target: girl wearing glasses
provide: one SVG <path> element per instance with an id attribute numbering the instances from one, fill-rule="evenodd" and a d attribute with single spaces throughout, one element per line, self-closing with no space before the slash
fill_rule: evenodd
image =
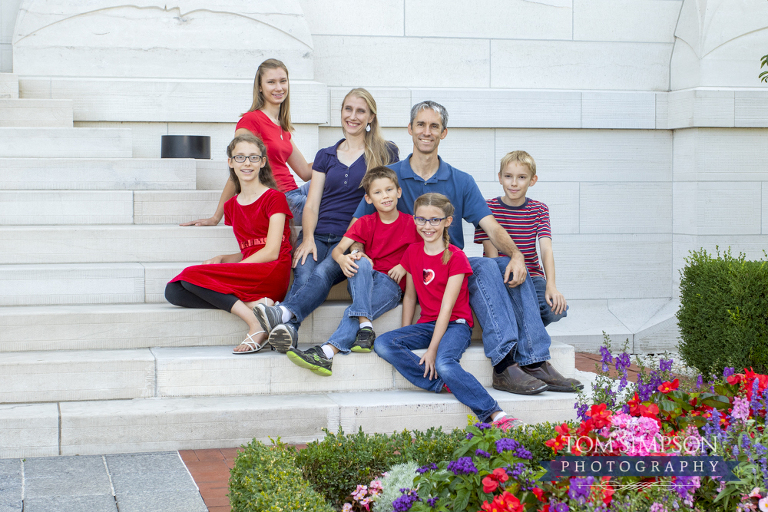
<path id="1" fill-rule="evenodd" d="M 411 383 L 423 389 L 440 393 L 445 386 L 482 421 L 487 422 L 500 420 L 506 416 L 497 403 L 475 377 L 463 369 L 458 361 L 470 343 L 473 321 L 468 292 L 468 276 L 472 271 L 467 258 L 461 249 L 451 244 L 447 228 L 452 224 L 454 208 L 446 196 L 438 193 L 427 193 L 416 199 L 414 206 L 414 218 L 417 230 L 424 242 L 410 245 L 402 257 L 401 265 L 405 268 L 407 281 L 403 302 L 402 328 L 385 333 L 378 337 L 373 350 L 381 357 L 392 364 Z M 412 324 L 417 298 L 421 308 L 421 315 L 416 324 Z M 427 348 L 426 353 L 420 357 L 412 351 Z"/>
<path id="2" fill-rule="evenodd" d="M 241 118 L 236 127 L 235 136 L 245 133 L 255 134 L 263 140 L 267 147 L 267 153 L 278 189 L 285 194 L 297 225 L 301 225 L 302 213 L 307 197 L 307 186 L 298 187 L 288 167 L 289 165 L 299 177 L 306 181 L 310 180 L 312 173 L 312 166 L 308 163 L 292 139 L 293 124 L 291 124 L 288 70 L 282 62 L 276 59 L 267 59 L 258 67 L 254 82 L 252 106 Z M 181 225 L 185 226 L 217 225 L 224 214 L 224 204 L 236 193 L 234 183 L 230 178 L 225 186 L 215 213 L 211 218 L 196 220 Z"/>
<path id="3" fill-rule="evenodd" d="M 265 144 L 250 132 L 234 137 L 227 149 L 230 176 L 236 195 L 223 205 L 225 224 L 231 225 L 240 247 L 241 253 L 218 256 L 184 270 L 167 285 L 165 295 L 168 302 L 179 306 L 193 308 L 220 309 L 231 312 L 245 321 L 249 329 L 245 340 L 233 352 L 237 354 L 256 353 L 264 347 L 267 335 L 261 328 L 252 310 L 257 303 L 272 304 L 285 296 L 289 283 L 291 259 L 290 220 L 293 216 L 284 194 L 278 191 L 269 161 Z"/>

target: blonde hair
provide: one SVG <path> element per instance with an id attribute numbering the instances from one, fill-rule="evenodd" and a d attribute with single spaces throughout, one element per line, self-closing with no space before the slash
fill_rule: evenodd
<path id="1" fill-rule="evenodd" d="M 389 164 L 391 155 L 391 146 L 398 147 L 393 144 L 388 142 L 383 138 L 377 116 L 377 105 L 372 95 L 365 88 L 355 88 L 348 92 L 342 103 L 342 112 L 347 99 L 351 96 L 359 98 L 365 101 L 370 112 L 374 116 L 365 135 L 365 154 L 366 166 L 368 170 Z"/>
<path id="2" fill-rule="evenodd" d="M 361 180 L 360 187 L 364 189 L 366 194 L 368 193 L 372 182 L 378 179 L 390 179 L 394 184 L 396 188 L 399 188 L 399 184 L 397 174 L 390 168 L 383 166 L 379 166 L 368 170 Z"/>
<path id="3" fill-rule="evenodd" d="M 259 110 L 264 106 L 265 102 L 262 92 L 260 90 L 262 78 L 266 70 L 276 69 L 280 69 L 284 70 L 288 79 L 288 69 L 282 61 L 273 58 L 263 61 L 258 67 L 254 81 L 253 94 L 253 102 L 251 107 L 246 113 Z M 280 106 L 279 120 L 282 130 L 286 131 L 293 132 L 294 128 L 291 123 L 290 112 L 290 83 L 283 102 Z"/>
<path id="4" fill-rule="evenodd" d="M 521 150 L 518 150 L 507 153 L 501 160 L 499 174 L 503 173 L 504 169 L 511 163 L 516 162 L 526 166 L 531 172 L 531 176 L 536 176 L 536 163 L 532 156 L 526 152 Z"/>
<path id="5" fill-rule="evenodd" d="M 251 133 L 244 133 L 235 137 L 230 143 L 227 148 L 227 157 L 232 158 L 236 146 L 240 143 L 249 143 L 258 147 L 263 157 L 266 161 L 264 166 L 258 170 L 258 178 L 261 184 L 275 190 L 279 190 L 275 181 L 271 167 L 267 159 L 267 148 L 263 141 L 258 137 Z M 235 183 L 235 193 L 238 194 L 241 192 L 241 185 L 233 167 L 229 167 L 230 179 Z"/>
<path id="6" fill-rule="evenodd" d="M 454 213 L 455 209 L 448 198 L 442 194 L 433 192 L 424 194 L 418 197 L 414 204 L 414 213 L 421 207 L 433 206 L 441 210 L 446 217 L 452 217 Z M 445 248 L 442 257 L 442 264 L 448 264 L 452 254 L 449 248 L 450 238 L 448 228 L 444 226 L 443 235 L 443 240 Z"/>

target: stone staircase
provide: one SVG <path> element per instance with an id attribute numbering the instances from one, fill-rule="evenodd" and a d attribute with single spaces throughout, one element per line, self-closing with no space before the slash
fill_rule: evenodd
<path id="1" fill-rule="evenodd" d="M 184 267 L 216 255 L 239 250 L 229 227 L 183 228 L 177 224 L 213 212 L 226 174 L 223 162 L 133 158 L 131 128 L 74 127 L 72 100 L 19 99 L 16 75 L 0 75 L 0 354 L 0 457 L 94 454 L 232 446 L 270 436 L 298 443 L 320 437 L 323 428 L 388 432 L 408 428 L 464 426 L 469 410 L 448 394 L 432 394 L 417 390 L 374 354 L 337 357 L 332 378 L 321 378 L 292 364 L 280 353 L 234 356 L 230 349 L 244 338 L 245 326 L 233 316 L 221 311 L 180 309 L 164 302 L 164 285 Z M 572 300 L 569 318 L 551 327 L 553 364 L 565 375 L 575 375 L 574 348 L 597 350 L 604 332 L 638 342 L 638 333 L 665 338 L 675 308 L 666 301 L 629 301 Z M 506 410 L 527 422 L 573 418 L 573 395 L 552 393 L 523 397 L 490 390 Z M 328 301 L 303 323 L 299 337 L 302 345 L 324 342 L 335 328 L 349 299 L 343 284 L 334 288 Z M 492 369 L 475 328 L 474 341 L 461 363 L 489 388 Z M 378 333 L 400 327 L 399 307 L 375 321 Z"/>

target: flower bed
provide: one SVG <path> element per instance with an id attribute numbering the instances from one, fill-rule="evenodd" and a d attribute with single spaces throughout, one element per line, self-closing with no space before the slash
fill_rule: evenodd
<path id="1" fill-rule="evenodd" d="M 637 384 L 627 382 L 626 373 L 630 360 L 626 352 L 614 357 L 608 345 L 603 348 L 602 374 L 594 383 L 591 398 L 581 394 L 576 404 L 579 421 L 557 425 L 543 424 L 512 429 L 506 421 L 494 425 L 472 421 L 464 431 L 382 435 L 328 433 L 326 439 L 313 444 L 293 461 L 309 485 L 337 510 L 387 512 L 463 511 L 480 512 L 524 511 L 555 512 L 608 510 L 670 512 L 676 510 L 729 511 L 768 510 L 768 434 L 765 429 L 768 377 L 746 370 L 740 374 L 727 367 L 720 378 L 705 382 L 703 378 L 682 380 L 671 374 L 672 360 L 663 358 L 655 368 L 643 367 Z M 542 466 L 576 460 L 571 457 L 587 457 L 591 461 L 608 463 L 618 457 L 641 457 L 688 467 L 687 462 L 707 457 L 732 463 L 734 480 L 680 471 L 672 476 L 639 474 L 632 476 L 574 474 Z M 604 375 L 612 367 L 622 378 L 616 382 Z M 541 480 L 552 475 L 552 481 Z"/>

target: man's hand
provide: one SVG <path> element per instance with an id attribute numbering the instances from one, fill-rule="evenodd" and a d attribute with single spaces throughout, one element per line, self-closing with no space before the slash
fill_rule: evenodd
<path id="1" fill-rule="evenodd" d="M 519 286 L 525 281 L 527 274 L 524 257 L 521 252 L 517 251 L 510 259 L 510 261 L 506 268 L 504 276 L 504 283 L 513 288 Z"/>
<path id="2" fill-rule="evenodd" d="M 309 237 L 311 238 L 304 239 L 300 245 L 296 249 L 294 253 L 294 257 L 292 265 L 295 269 L 299 262 L 300 261 L 302 265 L 305 263 L 307 257 L 311 254 L 314 260 L 317 261 L 317 250 L 315 242 L 313 237 Z"/>

